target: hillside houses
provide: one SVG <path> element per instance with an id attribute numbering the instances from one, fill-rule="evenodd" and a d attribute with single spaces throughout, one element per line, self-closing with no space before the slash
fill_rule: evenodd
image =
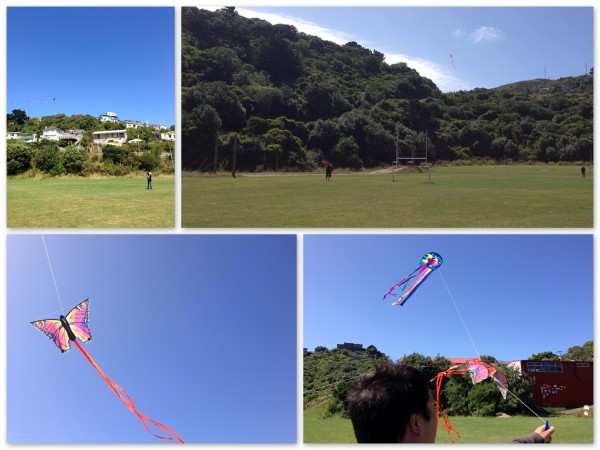
<path id="1" fill-rule="evenodd" d="M 97 117 L 101 123 L 114 123 L 122 125 L 122 128 L 115 130 L 106 130 L 102 129 L 90 132 L 80 129 L 74 129 L 64 130 L 55 126 L 46 126 L 42 131 L 41 135 L 24 133 L 12 131 L 7 133 L 6 138 L 26 142 L 36 142 L 42 139 L 60 142 L 64 141 L 78 145 L 80 144 L 83 137 L 87 133 L 92 143 L 98 146 L 110 144 L 120 146 L 135 139 L 134 143 L 139 140 L 139 133 L 131 133 L 134 129 L 144 128 L 151 129 L 153 138 L 159 140 L 175 142 L 175 132 L 167 129 L 165 125 L 133 120 L 120 120 L 115 112 L 107 112 Z"/>

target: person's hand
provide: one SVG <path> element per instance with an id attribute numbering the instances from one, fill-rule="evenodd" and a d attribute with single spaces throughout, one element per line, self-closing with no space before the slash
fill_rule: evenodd
<path id="1" fill-rule="evenodd" d="M 550 426 L 547 431 L 546 429 L 545 431 L 545 425 L 542 425 L 537 428 L 536 427 L 535 433 L 536 433 L 541 436 L 545 443 L 550 443 L 552 440 L 552 435 L 556 429 L 552 426 Z"/>

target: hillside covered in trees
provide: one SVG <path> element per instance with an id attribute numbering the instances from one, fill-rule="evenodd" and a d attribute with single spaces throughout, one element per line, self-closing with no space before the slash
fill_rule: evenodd
<path id="1" fill-rule="evenodd" d="M 423 157 L 427 148 L 429 162 L 486 160 L 497 162 L 578 162 L 591 160 L 593 145 L 593 69 L 589 75 L 552 80 L 531 80 L 490 89 L 442 93 L 434 83 L 403 63 L 387 64 L 383 53 L 365 48 L 355 42 L 338 45 L 298 31 L 290 25 L 272 25 L 264 20 L 243 18 L 231 6 L 214 12 L 191 7 L 182 11 L 182 162 L 184 170 L 231 170 L 235 160 L 237 170 L 312 170 L 328 160 L 336 166 L 355 169 L 389 166 L 399 153 L 401 157 Z"/>

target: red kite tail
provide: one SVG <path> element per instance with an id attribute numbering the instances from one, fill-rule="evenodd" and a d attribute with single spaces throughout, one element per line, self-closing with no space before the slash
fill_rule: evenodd
<path id="1" fill-rule="evenodd" d="M 97 364 L 80 344 L 76 339 L 74 343 L 86 358 L 98 372 L 111 389 L 130 411 L 137 415 L 148 432 L 158 438 L 165 440 L 175 440 L 179 443 L 184 443 L 184 441 L 173 431 L 166 426 L 149 418 L 137 410 L 132 400 L 125 390 L 105 375 Z M 152 424 L 173 436 L 174 437 L 162 436 L 152 433 L 148 427 L 147 422 Z"/>

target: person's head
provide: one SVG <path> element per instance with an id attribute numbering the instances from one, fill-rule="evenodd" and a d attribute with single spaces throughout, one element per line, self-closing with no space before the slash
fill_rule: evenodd
<path id="1" fill-rule="evenodd" d="M 436 434 L 437 424 L 433 399 L 426 379 L 417 369 L 404 365 L 396 365 L 390 363 L 379 367 L 372 373 L 365 376 L 348 394 L 348 401 L 351 418 L 356 438 L 359 443 L 384 443 L 413 442 L 434 443 Z"/>

